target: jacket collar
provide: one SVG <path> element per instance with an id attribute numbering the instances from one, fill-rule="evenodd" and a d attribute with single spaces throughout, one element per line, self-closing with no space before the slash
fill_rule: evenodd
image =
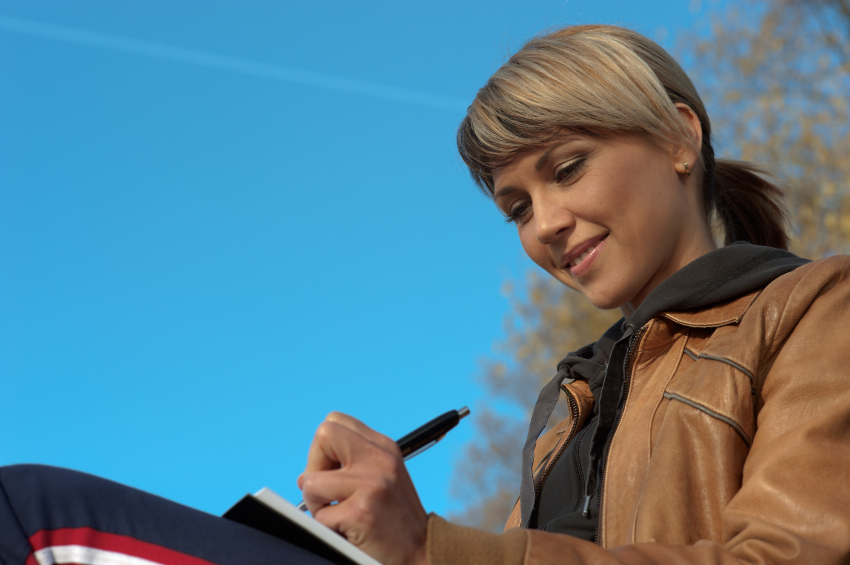
<path id="1" fill-rule="evenodd" d="M 694 260 L 655 287 L 632 315 L 624 321 L 623 330 L 627 327 L 640 328 L 653 317 L 663 312 L 674 312 L 699 309 L 724 303 L 762 289 L 776 278 L 808 262 L 784 250 L 754 245 L 744 242 L 737 242 L 710 252 Z"/>
<path id="2" fill-rule="evenodd" d="M 570 372 L 569 380 L 586 379 L 595 397 L 602 384 L 606 368 L 614 346 L 629 328 L 634 331 L 643 326 L 654 316 L 661 315 L 687 326 L 698 327 L 715 327 L 739 321 L 762 289 L 776 278 L 808 262 L 784 250 L 754 245 L 744 242 L 736 242 L 697 258 L 661 283 L 651 292 L 632 316 L 615 324 L 596 342 L 569 354 L 557 364 L 559 371 L 565 368 Z"/>
<path id="3" fill-rule="evenodd" d="M 706 309 L 686 311 L 674 311 L 664 312 L 659 315 L 687 327 L 699 328 L 718 327 L 726 325 L 739 323 L 747 311 L 762 291 L 759 290 Z"/>

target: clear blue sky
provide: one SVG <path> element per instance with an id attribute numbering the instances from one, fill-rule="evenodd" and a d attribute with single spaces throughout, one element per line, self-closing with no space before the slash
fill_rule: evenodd
<path id="1" fill-rule="evenodd" d="M 292 501 L 300 498 L 294 481 L 302 469 L 312 432 L 329 410 L 346 411 L 394 438 L 451 408 L 482 402 L 482 392 L 474 382 L 480 360 L 500 336 L 508 304 L 498 289 L 507 277 L 522 277 L 531 264 L 524 258 L 513 231 L 473 187 L 454 149 L 454 132 L 470 99 L 511 50 L 545 28 L 574 23 L 617 23 L 637 29 L 670 47 L 676 35 L 698 31 L 717 4 L 586 0 L 381 2 L 66 1 L 0 0 L 0 343 L 0 464 L 35 462 L 70 467 L 117 480 L 217 514 L 246 493 L 267 485 Z M 447 488 L 454 458 L 474 430 L 466 421 L 443 442 L 409 464 L 426 508 L 443 514 L 453 507 Z"/>

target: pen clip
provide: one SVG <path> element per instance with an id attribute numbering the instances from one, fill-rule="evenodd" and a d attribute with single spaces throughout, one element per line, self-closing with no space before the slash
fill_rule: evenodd
<path id="1" fill-rule="evenodd" d="M 424 445 L 415 451 L 412 452 L 405 456 L 404 456 L 403 460 L 406 461 L 418 455 L 436 444 L 438 440 L 434 440 Z"/>

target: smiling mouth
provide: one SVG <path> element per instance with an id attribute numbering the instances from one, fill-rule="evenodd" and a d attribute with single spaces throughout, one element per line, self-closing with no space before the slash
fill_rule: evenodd
<path id="1" fill-rule="evenodd" d="M 571 268 L 576 266 L 582 262 L 596 247 L 596 246 L 586 251 L 568 263 L 568 266 Z"/>
<path id="2" fill-rule="evenodd" d="M 566 266 L 572 271 L 581 264 L 596 251 L 602 242 L 604 242 L 608 234 L 597 239 L 586 243 L 587 247 L 577 255 L 567 262 Z"/>

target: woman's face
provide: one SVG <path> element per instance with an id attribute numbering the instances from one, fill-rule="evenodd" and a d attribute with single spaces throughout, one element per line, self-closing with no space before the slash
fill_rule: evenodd
<path id="1" fill-rule="evenodd" d="M 703 215 L 694 176 L 688 177 L 681 160 L 685 150 L 678 148 L 664 150 L 640 138 L 618 134 L 601 138 L 571 134 L 537 148 L 520 153 L 511 163 L 493 171 L 495 202 L 509 220 L 516 223 L 521 242 L 529 257 L 561 282 L 583 293 L 597 307 L 608 309 L 620 307 L 626 317 L 632 313 L 655 286 L 689 262 L 715 248 L 707 223 Z"/>

